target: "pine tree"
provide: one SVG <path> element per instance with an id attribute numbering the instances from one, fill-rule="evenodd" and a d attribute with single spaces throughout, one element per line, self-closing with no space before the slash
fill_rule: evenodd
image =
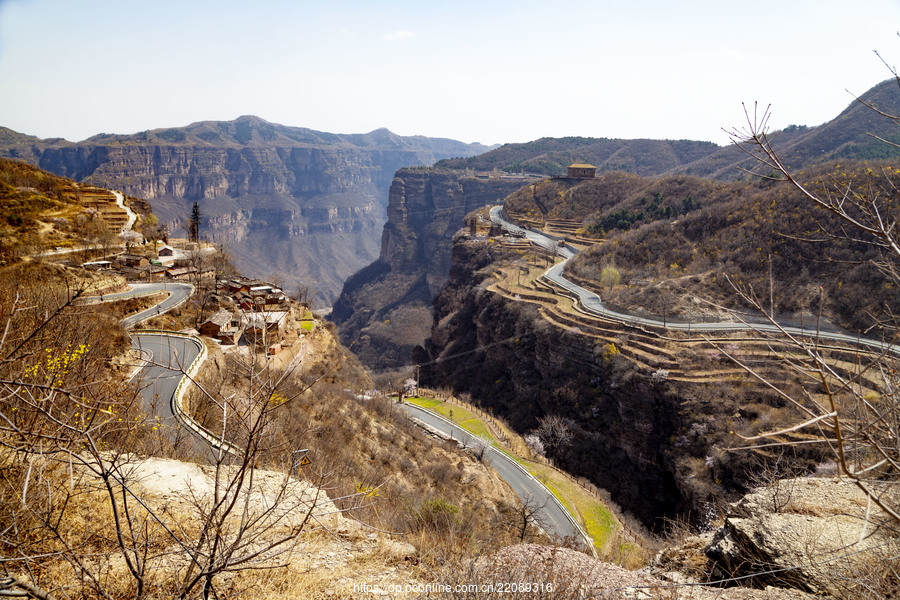
<path id="1" fill-rule="evenodd" d="M 193 242 L 199 242 L 199 230 L 201 215 L 199 204 L 196 200 L 193 204 L 189 224 L 189 239 Z"/>

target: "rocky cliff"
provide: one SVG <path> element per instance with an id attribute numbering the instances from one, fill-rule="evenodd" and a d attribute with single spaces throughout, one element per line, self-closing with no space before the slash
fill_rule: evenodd
<path id="1" fill-rule="evenodd" d="M 423 384 L 471 394 L 473 401 L 505 419 L 523 435 L 540 428 L 542 419 L 553 417 L 565 432 L 546 452 L 562 468 L 609 490 L 613 500 L 654 531 L 665 527 L 667 519 L 680 517 L 702 526 L 706 508 L 738 494 L 752 484 L 752 474 L 773 457 L 724 450 L 740 444 L 733 431 L 749 436 L 763 427 L 776 428 L 792 415 L 781 399 L 756 386 L 742 370 L 721 359 L 721 352 L 701 338 L 676 340 L 636 328 L 591 319 L 567 308 L 563 299 L 535 290 L 508 291 L 517 282 L 516 274 L 498 280 L 498 273 L 522 269 L 523 258 L 516 249 L 494 240 L 459 240 L 454 246 L 450 280 L 434 300 L 434 324 L 428 343 L 414 352 Z M 812 468 L 820 457 L 808 447 L 784 457 L 784 464 L 802 470 Z M 753 352 L 748 342 L 735 339 L 733 352 Z M 761 357 L 757 369 L 769 369 Z"/>
<path id="2" fill-rule="evenodd" d="M 431 300 L 449 277 L 453 235 L 463 227 L 465 214 L 489 204 L 496 203 L 526 183 L 525 178 L 475 177 L 461 172 L 431 169 L 401 169 L 394 177 L 388 198 L 387 221 L 384 226 L 378 260 L 349 278 L 333 309 L 332 318 L 339 326 L 342 341 L 353 349 L 365 364 L 376 369 L 392 368 L 409 363 L 411 349 L 425 340 L 431 328 Z"/>
<path id="3" fill-rule="evenodd" d="M 224 243 L 231 249 L 236 264 L 245 274 L 278 278 L 289 289 L 315 287 L 321 302 L 330 303 L 346 277 L 377 257 L 385 203 L 394 172 L 405 166 L 428 165 L 441 158 L 469 155 L 486 150 L 483 145 L 420 137 L 400 137 L 384 129 L 361 135 L 338 135 L 272 124 L 255 117 L 243 117 L 231 122 L 201 122 L 182 128 L 160 129 L 126 136 L 102 134 L 76 144 L 62 140 L 41 140 L 6 130 L 0 131 L 0 156 L 19 158 L 57 174 L 115 189 L 151 201 L 155 213 L 176 235 L 196 200 L 204 217 L 200 234 Z"/>
<path id="4" fill-rule="evenodd" d="M 769 590 L 775 588 L 797 590 L 795 597 L 805 597 L 800 591 L 831 598 L 879 599 L 896 597 L 900 580 L 896 569 L 898 547 L 897 521 L 873 503 L 851 480 L 828 477 L 808 477 L 778 480 L 759 487 L 726 508 L 724 521 L 702 535 L 689 537 L 680 544 L 661 551 L 652 563 L 651 572 L 669 581 L 692 585 L 713 581 L 730 588 L 737 586 Z M 896 494 L 889 483 L 883 481 L 868 488 L 887 505 L 896 506 Z"/>

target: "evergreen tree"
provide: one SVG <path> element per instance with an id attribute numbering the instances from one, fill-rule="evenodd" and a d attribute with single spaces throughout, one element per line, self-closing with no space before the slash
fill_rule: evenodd
<path id="1" fill-rule="evenodd" d="M 193 242 L 199 242 L 199 230 L 201 215 L 199 204 L 196 200 L 193 204 L 189 224 L 189 239 Z"/>

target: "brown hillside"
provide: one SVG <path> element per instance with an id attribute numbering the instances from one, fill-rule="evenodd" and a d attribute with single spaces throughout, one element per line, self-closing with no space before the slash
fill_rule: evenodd
<path id="1" fill-rule="evenodd" d="M 769 298 L 770 261 L 776 312 L 786 318 L 808 316 L 818 309 L 818 286 L 822 286 L 824 315 L 835 324 L 851 330 L 867 326 L 870 314 L 881 314 L 900 300 L 895 289 L 877 282 L 867 263 L 877 257 L 877 250 L 863 244 L 839 243 L 817 244 L 840 227 L 829 215 L 814 208 L 789 184 L 765 180 L 723 183 L 687 176 L 672 176 L 654 179 L 623 174 L 605 174 L 576 186 L 564 180 L 550 180 L 522 189 L 507 200 L 506 209 L 510 216 L 535 226 L 562 218 L 581 226 L 574 231 L 604 241 L 575 259 L 568 270 L 580 279 L 598 281 L 603 267 L 612 264 L 621 272 L 623 284 L 601 293 L 607 303 L 627 310 L 686 318 L 722 318 L 722 308 L 744 309 L 729 280 Z M 845 163 L 819 167 L 803 173 L 801 179 L 814 190 L 822 190 L 835 182 L 865 183 L 889 199 L 896 195 L 890 180 L 896 173 L 894 163 Z"/>

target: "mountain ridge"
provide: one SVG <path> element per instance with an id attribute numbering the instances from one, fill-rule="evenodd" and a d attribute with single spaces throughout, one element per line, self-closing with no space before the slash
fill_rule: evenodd
<path id="1" fill-rule="evenodd" d="M 567 166 L 574 162 L 585 162 L 598 166 L 598 172 L 619 170 L 644 176 L 651 175 L 689 174 L 721 180 L 741 178 L 753 167 L 754 160 L 735 144 L 720 146 L 712 142 L 681 140 L 573 137 L 543 138 L 526 143 L 508 144 L 475 157 L 446 159 L 437 163 L 440 168 L 488 171 L 496 169 L 512 172 L 528 172 L 549 175 L 565 175 Z M 852 101 L 835 118 L 816 126 L 791 125 L 770 134 L 774 146 L 792 169 L 812 164 L 848 158 L 888 158 L 900 156 L 900 150 L 884 154 L 884 145 L 873 138 L 872 134 L 889 139 L 898 136 L 893 123 L 879 116 L 865 105 L 874 105 L 886 112 L 900 115 L 900 95 L 896 94 L 897 81 L 892 78 L 879 83 Z M 736 126 L 738 133 L 746 124 Z"/>
<path id="2" fill-rule="evenodd" d="M 708 142 L 641 140 L 613 140 L 602 138 L 573 137 L 565 138 L 545 138 L 524 144 L 508 144 L 476 157 L 441 160 L 432 168 L 415 174 L 425 180 L 420 188 L 431 191 L 428 201 L 439 198 L 443 206 L 451 206 L 453 199 L 434 192 L 450 188 L 437 183 L 456 173 L 458 178 L 496 176 L 498 171 L 527 171 L 550 175 L 564 175 L 571 162 L 590 162 L 598 166 L 599 176 L 590 184 L 605 190 L 593 216 L 611 218 L 613 209 L 631 211 L 619 218 L 645 216 L 665 205 L 671 218 L 698 208 L 700 193 L 714 195 L 714 183 L 748 178 L 754 159 L 737 146 L 720 147 Z M 404 265 L 390 264 L 383 244 L 380 260 L 347 281 L 333 311 L 344 343 L 356 342 L 362 361 L 372 367 L 383 368 L 388 357 L 395 368 L 402 364 L 397 349 L 411 346 L 411 326 L 395 333 L 401 341 L 396 348 L 388 349 L 397 318 L 411 310 L 421 317 L 437 293 L 419 284 L 417 294 L 406 302 L 393 297 L 384 305 L 377 304 L 378 288 L 402 274 L 402 281 L 418 281 L 427 274 L 435 281 L 446 281 L 451 271 L 447 260 L 435 261 L 436 256 L 450 257 L 453 233 L 464 225 L 461 219 L 448 223 L 448 212 L 430 214 L 429 219 L 408 219 L 402 205 L 406 200 L 403 194 L 394 194 L 383 239 L 397 240 L 400 230 L 408 240 L 427 238 L 432 228 L 450 232 L 419 265 L 408 259 Z M 866 154 L 871 140 L 866 131 L 886 138 L 894 133 L 893 124 L 872 116 L 872 111 L 856 99 L 834 119 L 815 128 L 791 126 L 772 134 L 776 149 L 791 167 L 846 159 L 853 153 Z M 575 181 L 556 180 L 563 190 L 548 182 L 547 202 L 539 199 L 543 187 L 533 179 L 521 179 L 519 194 L 509 195 L 539 218 L 558 219 L 586 219 L 573 208 L 580 196 L 566 191 Z M 888 79 L 860 96 L 860 100 L 900 114 L 900 95 L 893 93 L 897 82 Z M 627 206 L 617 206 L 617 199 L 632 197 L 642 187 L 652 188 L 652 177 L 666 184 L 650 193 L 647 207 L 639 206 L 641 193 Z M 650 208 L 655 192 L 663 193 L 669 203 Z M 711 179 L 709 188 L 687 181 L 702 177 Z M 471 201 L 457 194 L 456 202 L 475 208 Z M 405 170 L 396 174 L 401 183 L 413 174 Z M 498 202 L 510 191 L 497 187 Z M 580 227 L 594 226 L 594 220 L 586 220 Z M 635 176 L 648 179 L 641 183 Z M 544 210 L 553 205 L 551 214 Z"/>
<path id="3" fill-rule="evenodd" d="M 331 133 L 300 126 L 294 126 L 275 123 L 254 115 L 242 115 L 232 120 L 208 120 L 196 121 L 183 126 L 162 127 L 124 134 L 101 132 L 79 141 L 72 141 L 61 137 L 43 138 L 0 126 L 0 144 L 19 143 L 30 143 L 75 146 L 88 143 L 110 145 L 118 142 L 125 144 L 136 141 L 151 142 L 155 141 L 169 145 L 187 143 L 213 145 L 213 141 L 228 142 L 235 146 L 270 144 L 292 145 L 297 143 L 324 144 L 332 145 L 336 142 L 341 142 L 349 147 L 371 146 L 387 144 L 397 148 L 433 147 L 435 142 L 442 142 L 449 148 L 471 148 L 476 152 L 484 152 L 496 147 L 475 142 L 468 143 L 446 138 L 417 135 L 402 136 L 382 127 L 363 133 Z M 242 135 L 241 131 L 254 133 L 249 139 Z"/>
<path id="4" fill-rule="evenodd" d="M 181 128 L 160 128 L 128 135 L 98 134 L 79 144 L 56 138 L 44 140 L 4 128 L 0 129 L 0 157 L 21 159 L 55 174 L 102 187 L 122 190 L 125 194 L 150 201 L 161 222 L 174 232 L 182 227 L 195 201 L 204 216 L 200 234 L 228 246 L 241 270 L 257 278 L 279 273 L 280 282 L 291 292 L 312 288 L 318 290 L 320 302 L 330 303 L 346 277 L 377 257 L 388 192 L 394 173 L 404 166 L 429 165 L 441 158 L 480 152 L 489 147 L 440 138 L 400 136 L 382 128 L 363 134 L 335 134 L 275 124 L 254 116 L 243 116 L 233 121 L 200 121 Z"/>

